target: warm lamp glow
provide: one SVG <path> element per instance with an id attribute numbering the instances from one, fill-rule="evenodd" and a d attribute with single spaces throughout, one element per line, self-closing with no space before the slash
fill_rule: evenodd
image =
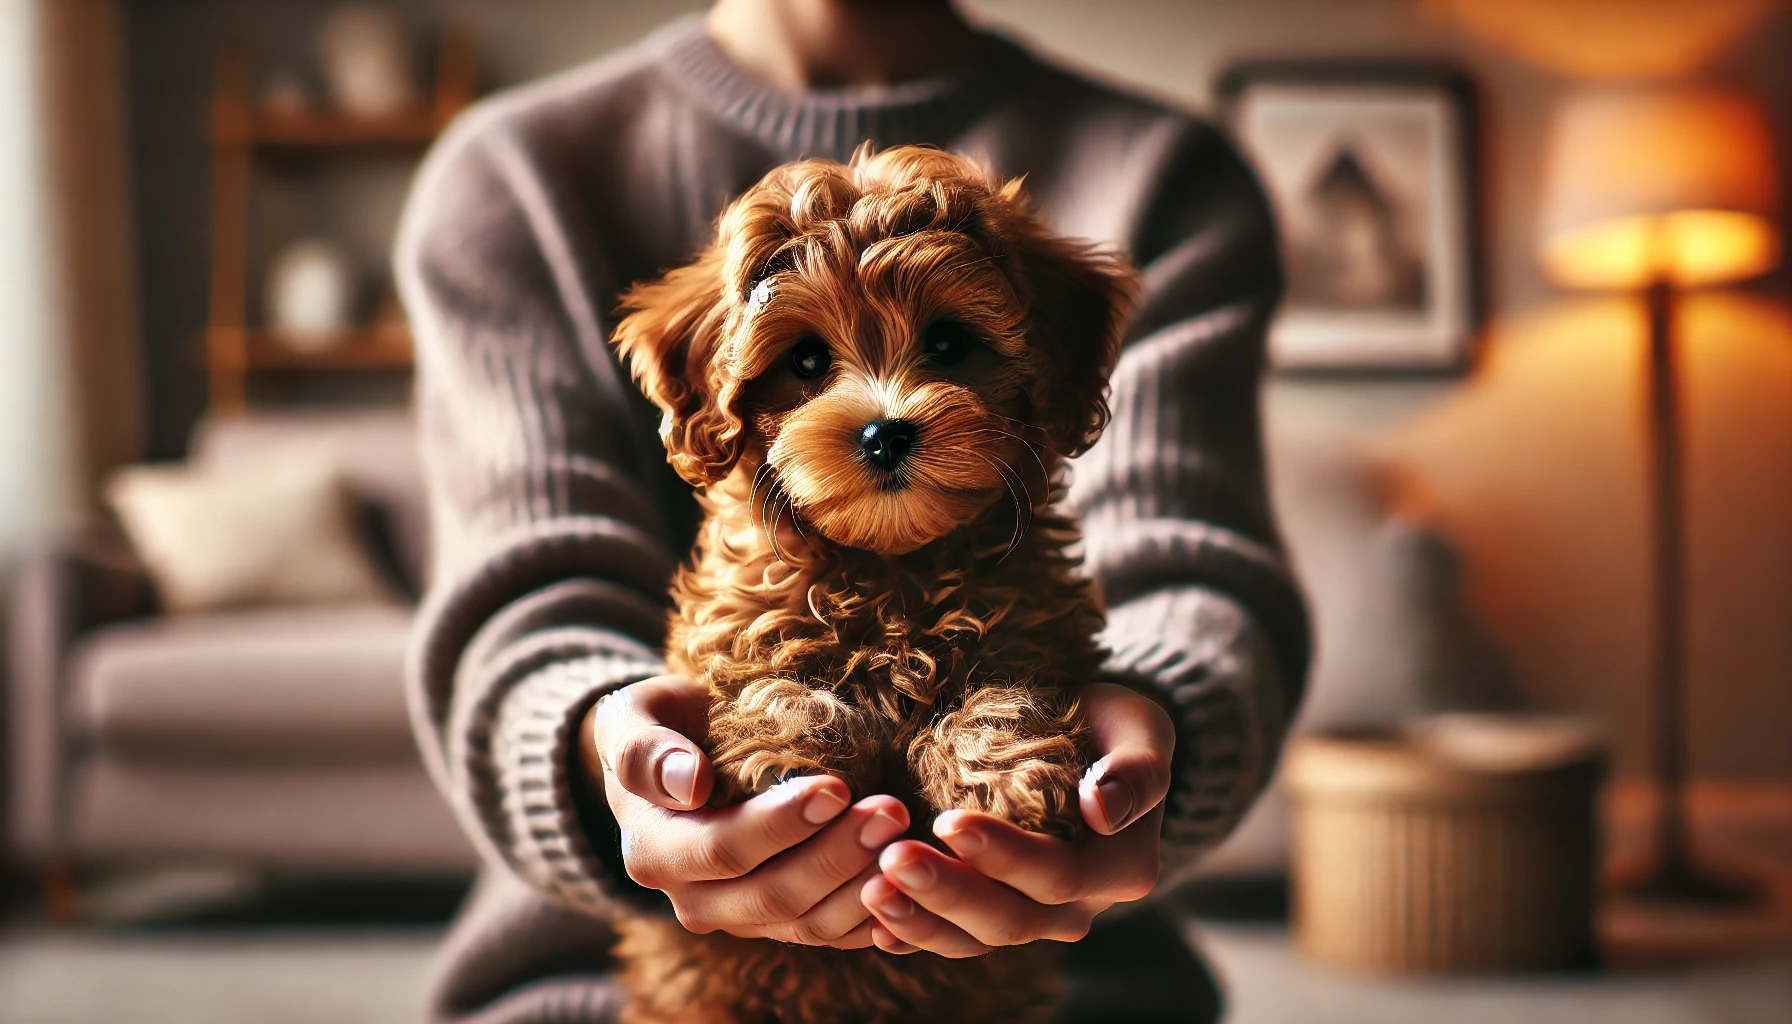
<path id="1" fill-rule="evenodd" d="M 1488 43 L 1544 69 L 1583 79 L 1662 79 L 1690 76 L 1709 64 L 1751 26 L 1770 12 L 1780 0 L 1424 0 L 1426 8 L 1451 18 Z"/>
<path id="2" fill-rule="evenodd" d="M 1776 234 L 1771 223 L 1754 214 L 1701 210 L 1690 210 L 1659 216 L 1630 217 L 1600 222 L 1546 240 L 1542 261 L 1551 279 L 1565 287 L 1581 289 L 1630 289 L 1663 280 L 1683 287 L 1718 283 L 1756 276 L 1774 267 L 1779 255 Z"/>
<path id="3" fill-rule="evenodd" d="M 1745 97 L 1718 91 L 1627 90 L 1590 92 L 1571 100 L 1557 118 L 1544 211 L 1543 262 L 1553 281 L 1574 288 L 1633 288 L 1659 281 L 1684 286 L 1710 284 L 1752 277 L 1770 269 L 1778 259 L 1779 245 L 1773 219 L 1777 205 L 1772 146 L 1765 122 L 1757 107 Z"/>

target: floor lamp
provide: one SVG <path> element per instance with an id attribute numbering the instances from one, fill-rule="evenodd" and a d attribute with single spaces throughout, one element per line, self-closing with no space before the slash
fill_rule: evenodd
<path id="1" fill-rule="evenodd" d="M 1708 877 L 1699 870 L 1689 848 L 1685 816 L 1687 706 L 1684 594 L 1685 560 L 1679 360 L 1676 339 L 1676 299 L 1683 290 L 1755 277 L 1771 269 L 1778 259 L 1775 174 L 1770 136 L 1759 108 L 1745 97 L 1724 91 L 1640 88 L 1592 90 L 1570 98 L 1557 116 L 1544 202 L 1542 262 L 1551 279 L 1564 287 L 1639 292 L 1648 311 L 1648 401 L 1654 565 L 1653 677 L 1651 690 L 1652 770 L 1659 797 L 1653 863 L 1633 891 L 1639 897 L 1681 903 L 1717 904 L 1747 899 L 1746 889 Z"/>

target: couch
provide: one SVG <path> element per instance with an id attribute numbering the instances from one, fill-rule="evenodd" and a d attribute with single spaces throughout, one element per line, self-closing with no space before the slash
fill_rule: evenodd
<path id="1" fill-rule="evenodd" d="M 8 627 L 9 828 L 14 855 L 36 865 L 203 863 L 302 873 L 454 875 L 471 871 L 476 857 L 422 768 L 408 724 L 401 676 L 410 619 L 409 605 L 266 608 L 171 616 L 158 615 L 153 587 L 123 542 L 100 535 L 46 542 L 25 553 L 14 568 Z M 367 518 L 369 544 L 401 590 L 415 595 L 425 572 L 426 513 L 412 425 L 402 412 L 259 415 L 203 422 L 193 439 L 192 461 L 225 470 L 302 448 L 334 463 Z"/>

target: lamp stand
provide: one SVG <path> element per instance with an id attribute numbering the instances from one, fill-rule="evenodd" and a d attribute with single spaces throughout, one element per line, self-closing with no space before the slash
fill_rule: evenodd
<path id="1" fill-rule="evenodd" d="M 1653 487 L 1655 562 L 1654 657 L 1652 686 L 1653 720 L 1653 774 L 1658 794 L 1654 862 L 1627 890 L 1630 896 L 1650 902 L 1712 906 L 1740 906 L 1754 902 L 1759 894 L 1754 887 L 1707 876 L 1695 865 L 1688 838 L 1685 805 L 1687 706 L 1685 683 L 1684 530 L 1679 395 L 1679 355 L 1674 334 L 1676 297 L 1672 283 L 1658 280 L 1646 289 L 1649 326 L 1649 402 Z"/>

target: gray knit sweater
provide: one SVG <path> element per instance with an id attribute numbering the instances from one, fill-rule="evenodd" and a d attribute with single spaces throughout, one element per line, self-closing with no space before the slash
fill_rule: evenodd
<path id="1" fill-rule="evenodd" d="M 442 1018 L 517 1021 L 603 1020 L 613 996 L 595 971 L 619 900 L 655 906 L 622 872 L 614 823 L 578 765 L 575 724 L 601 694 L 659 671 L 668 578 L 694 536 L 695 501 L 666 464 L 651 411 L 606 347 L 620 289 L 686 261 L 707 239 L 720 207 L 776 164 L 807 155 L 845 159 L 857 144 L 931 143 L 981 157 L 1003 176 L 1020 175 L 1058 231 L 1122 246 L 1144 271 L 1146 296 L 1113 381 L 1113 422 L 1102 442 L 1075 464 L 1072 501 L 1085 520 L 1087 563 L 1109 602 L 1110 671 L 1162 698 L 1179 724 L 1164 842 L 1168 879 L 1231 829 L 1270 774 L 1307 665 L 1304 609 L 1280 551 L 1266 497 L 1256 399 L 1265 328 L 1281 286 L 1270 216 L 1253 177 L 1221 136 L 1201 121 L 1056 70 L 994 35 L 952 72 L 895 87 L 792 94 L 762 85 L 731 66 L 692 18 L 621 54 L 485 102 L 458 122 L 421 172 L 398 240 L 397 275 L 416 335 L 420 411 L 438 554 L 416 630 L 409 685 L 414 722 L 427 763 L 495 871 L 488 874 L 452 938 L 434 1012 Z"/>

